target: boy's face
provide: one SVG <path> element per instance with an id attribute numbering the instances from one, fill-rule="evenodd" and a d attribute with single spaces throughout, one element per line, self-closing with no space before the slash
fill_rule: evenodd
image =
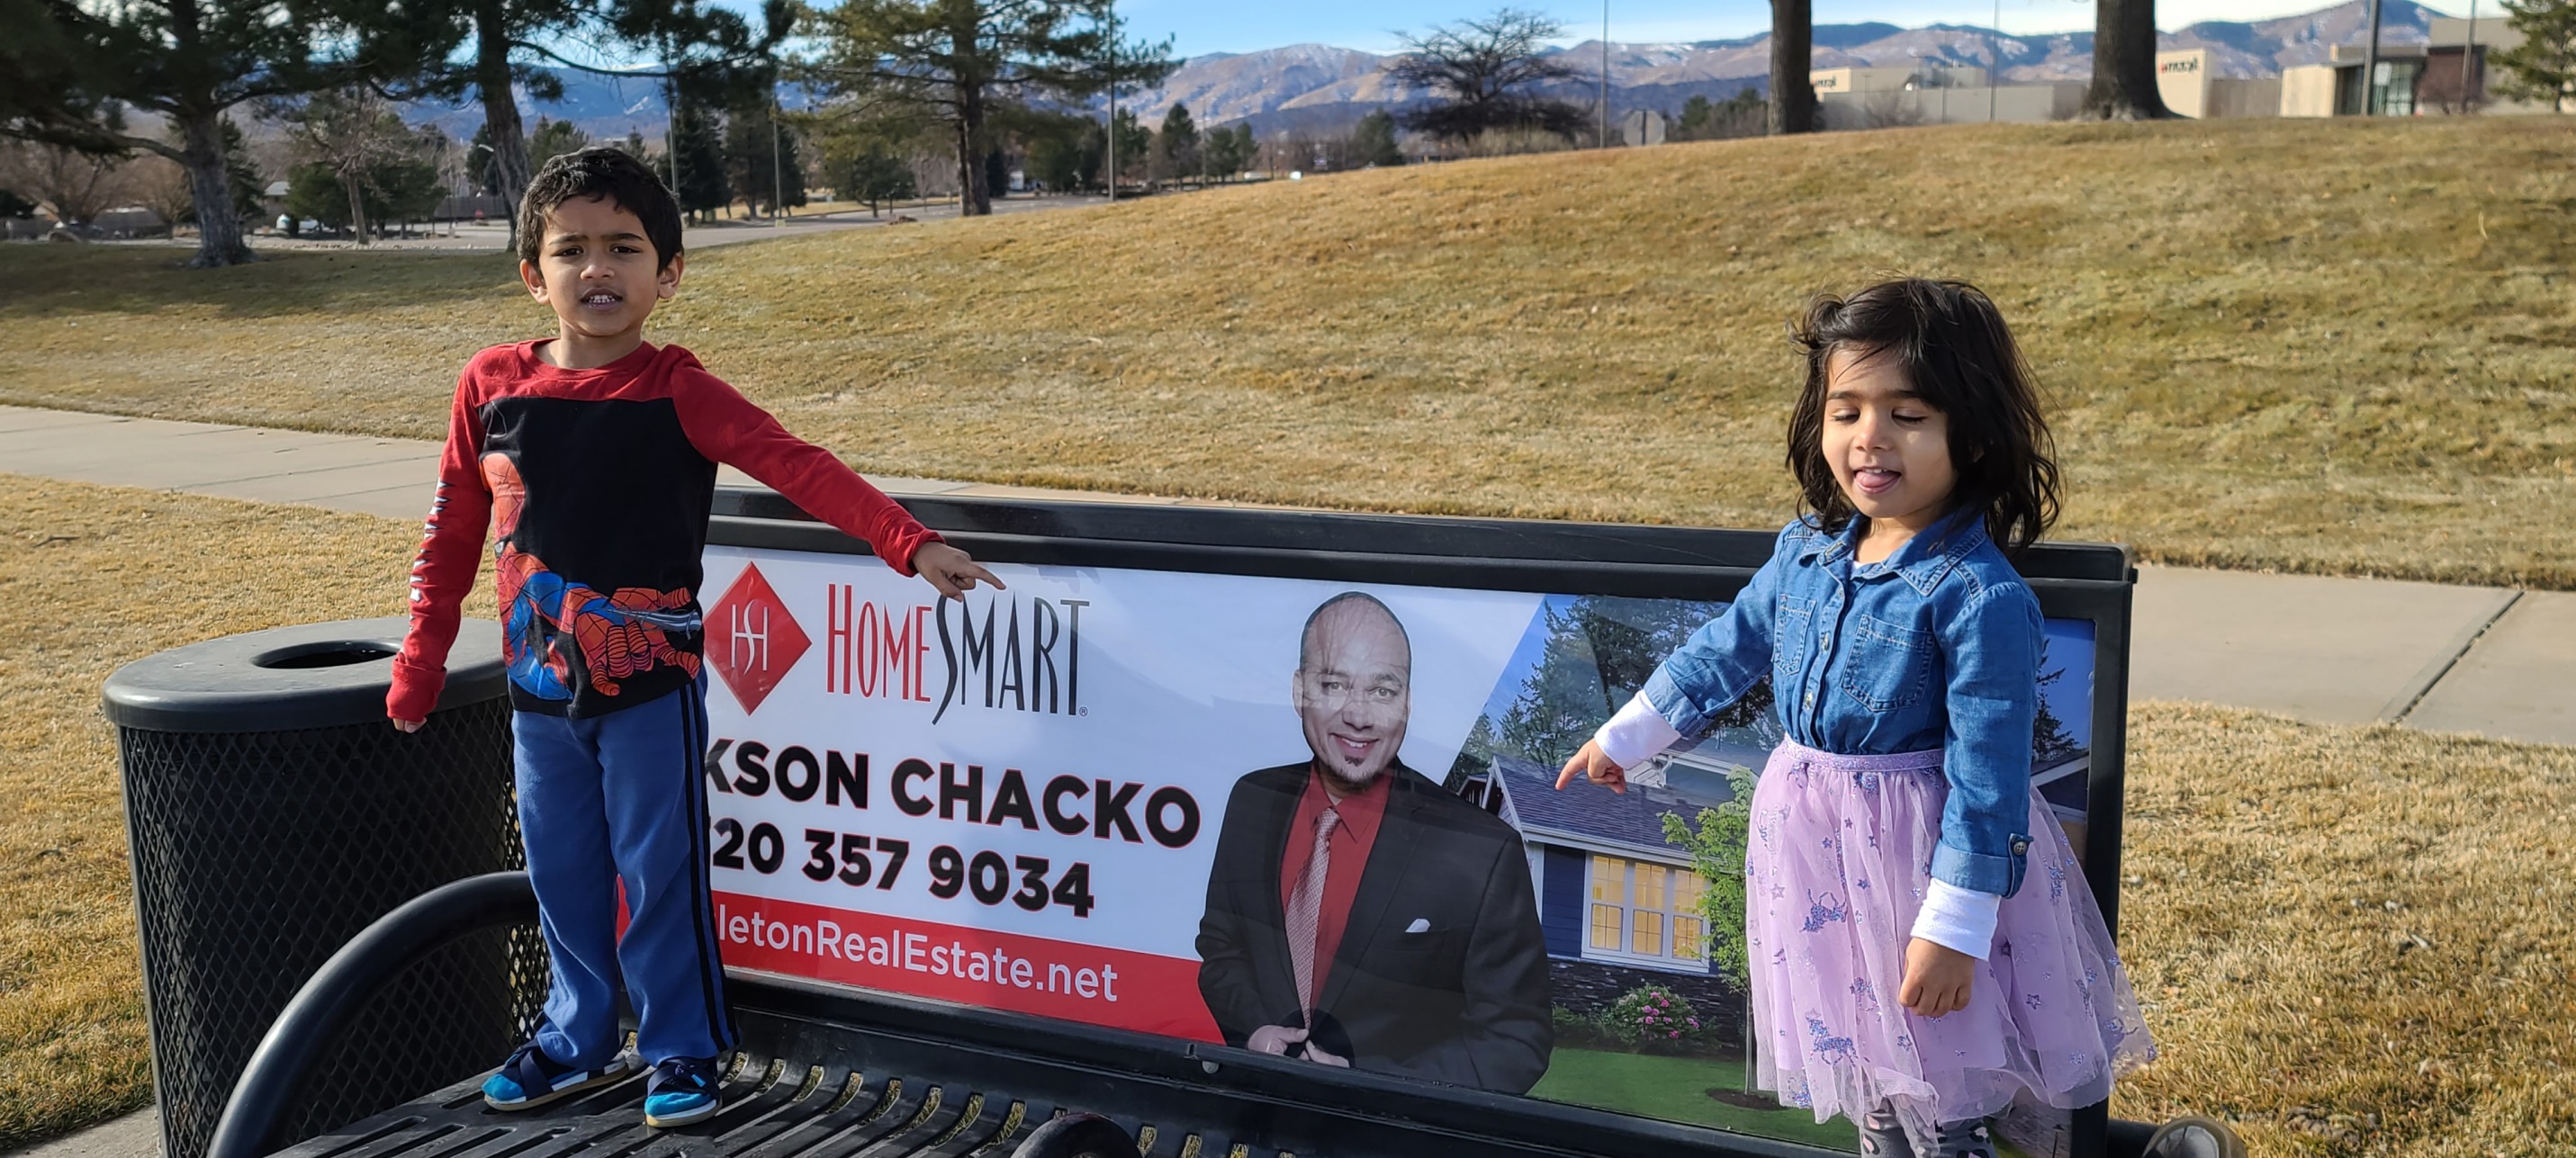
<path id="1" fill-rule="evenodd" d="M 551 307 L 567 335 L 609 340 L 639 330 L 657 302 L 675 295 L 684 264 L 679 256 L 661 266 L 640 218 L 604 197 L 568 199 L 547 213 L 538 262 L 521 262 L 522 278 L 533 297 Z"/>

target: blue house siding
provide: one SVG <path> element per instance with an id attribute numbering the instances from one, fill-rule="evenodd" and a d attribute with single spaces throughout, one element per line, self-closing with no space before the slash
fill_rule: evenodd
<path id="1" fill-rule="evenodd" d="M 1548 954 L 1560 957 L 1579 957 L 1582 951 L 1585 907 L 1584 900 L 1586 857 L 1578 851 L 1551 845 L 1541 847 L 1544 878 L 1540 906 L 1540 921 Z"/>

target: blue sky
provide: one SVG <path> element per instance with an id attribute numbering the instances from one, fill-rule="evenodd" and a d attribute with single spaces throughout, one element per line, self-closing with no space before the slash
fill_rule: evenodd
<path id="1" fill-rule="evenodd" d="M 1179 55 L 1245 51 L 1311 41 L 1378 52 L 1396 47 L 1395 34 L 1489 11 L 1502 0 L 1307 0 L 1293 4 L 1250 4 L 1219 0 L 1120 0 L 1120 16 L 1136 34 L 1153 38 L 1172 34 Z M 1761 33 L 1769 27 L 1769 4 L 1761 0 L 1611 0 L 1609 33 L 1614 42 L 1678 41 L 1729 38 Z M 1994 24 L 1998 6 L 1990 0 L 1817 0 L 1813 15 L 1818 24 L 1881 21 L 1911 27 L 1934 23 Z M 2168 30 L 2209 19 L 2254 20 L 2317 10 L 2332 0 L 2158 0 L 2158 24 Z M 2091 30 L 2095 6 L 2084 0 L 2000 0 L 2000 27 L 2017 34 Z M 1589 39 L 1599 33 L 1603 11 L 1601 3 L 1550 3 L 1521 0 L 1521 4 L 1564 20 L 1572 39 Z"/>

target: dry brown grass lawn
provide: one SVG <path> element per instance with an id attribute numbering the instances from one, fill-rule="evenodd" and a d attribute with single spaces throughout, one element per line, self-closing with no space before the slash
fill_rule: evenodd
<path id="1" fill-rule="evenodd" d="M 401 520 L 47 481 L 0 473 L 0 753 L 0 947 L 0 1151 L 143 1104 L 149 1097 L 148 1057 L 113 731 L 98 710 L 100 688 L 110 671 L 128 659 L 204 638 L 288 624 L 401 613 L 404 572 L 419 529 Z"/>
<path id="2" fill-rule="evenodd" d="M 2254 712 L 2146 704 L 2133 713 L 2122 944 L 2165 1058 L 2115 1097 L 2115 1112 L 2149 1120 L 2192 1109 L 2238 1120 L 2257 1154 L 2469 1158 L 2576 1154 L 2576 884 L 2576 854 L 2566 842 L 2565 820 L 2576 811 L 2576 751 L 2403 730 L 2304 725 Z"/>
<path id="3" fill-rule="evenodd" d="M 1776 524 L 1788 510 L 1778 440 L 1795 364 L 1781 325 L 1804 295 L 1896 270 L 1969 278 L 1998 296 L 2056 398 L 2073 489 L 2063 535 L 2131 542 L 2148 558 L 2180 563 L 2576 587 L 2576 538 L 2534 530 L 2576 523 L 2576 316 L 2567 272 L 2576 254 L 2576 124 L 2565 118 L 2428 118 L 2420 122 L 2298 121 L 1955 127 L 1517 158 L 1228 189 L 1091 210 L 864 231 L 707 251 L 657 327 L 803 431 L 877 472 L 1358 507 L 1750 525 Z M 0 249 L 0 401 L 436 438 L 455 369 L 474 348 L 546 329 L 495 257 L 303 254 L 224 274 L 174 270 L 168 253 Z"/>
<path id="4" fill-rule="evenodd" d="M 2195 1110 L 2239 1120 L 2260 1154 L 2465 1158 L 2576 1153 L 2576 975 L 2576 855 L 2564 842 L 2564 818 L 2576 811 L 2576 751 L 2373 728 L 2311 726 L 2244 712 L 2150 703 L 2133 713 L 2124 945 L 2165 1059 L 2117 1096 L 2121 1116 L 2151 1120 Z M 406 521 L 0 476 L 0 750 L 12 755 L 0 773 L 0 1002 L 0 1149 L 93 1121 L 146 1100 L 148 1077 L 112 733 L 96 710 L 98 686 L 119 661 L 201 638 L 282 624 L 395 612 L 416 527 Z"/>

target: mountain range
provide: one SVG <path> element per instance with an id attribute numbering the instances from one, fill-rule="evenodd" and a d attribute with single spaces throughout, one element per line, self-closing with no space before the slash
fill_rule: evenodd
<path id="1" fill-rule="evenodd" d="M 1217 53 L 1187 59 L 1160 87 L 1121 96 L 1121 104 L 1153 123 L 1174 103 L 1185 104 L 1202 127 L 1250 120 L 1258 133 L 1337 130 L 1372 110 L 1401 105 L 1418 98 L 1393 88 L 1384 75 L 1392 56 L 1314 43 L 1243 53 Z M 1967 25 L 1938 24 L 1911 29 L 1875 22 L 1815 26 L 1812 67 L 1935 65 L 1997 67 L 2006 83 L 2083 80 L 2092 74 L 2092 33 L 2020 36 Z M 1693 95 L 1722 100 L 1746 89 L 1768 92 L 1770 35 L 1680 43 L 1610 43 L 1608 68 L 1613 108 L 1647 107 L 1673 111 Z M 2251 22 L 2205 21 L 2159 35 L 2159 51 L 2207 48 L 2219 78 L 2270 77 L 2289 67 L 2323 62 L 2334 44 L 2359 44 L 2367 37 L 2367 0 L 2350 0 L 2305 14 Z M 562 100 L 521 102 L 531 115 L 571 121 L 595 138 L 626 136 L 630 129 L 658 135 L 667 116 L 658 84 L 564 71 Z M 2383 44 L 2424 44 L 2436 12 L 2408 0 L 2383 0 Z M 478 105 L 412 107 L 410 120 L 437 123 L 457 138 L 469 137 L 482 120 Z M 1594 39 L 1555 50 L 1588 78 L 1564 95 L 1587 100 L 1601 70 L 1602 44 Z"/>

